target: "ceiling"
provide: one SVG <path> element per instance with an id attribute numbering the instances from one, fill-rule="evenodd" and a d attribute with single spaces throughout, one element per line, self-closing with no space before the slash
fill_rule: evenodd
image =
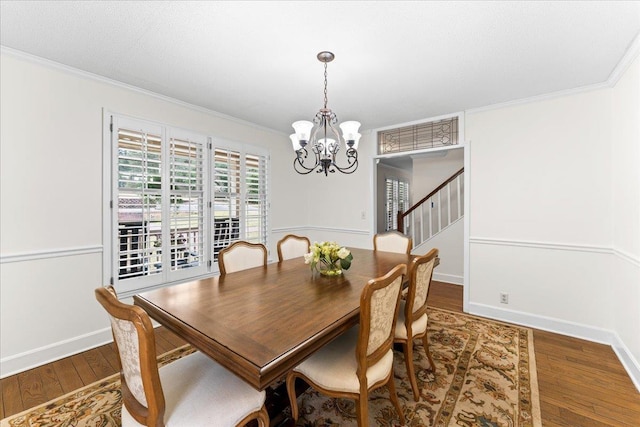
<path id="1" fill-rule="evenodd" d="M 322 50 L 332 51 L 337 57 L 328 66 L 328 104 L 341 120 L 360 120 L 363 129 L 372 129 L 605 82 L 640 32 L 640 2 L 636 1 L 418 2 L 388 1 L 207 2 L 189 1 L 0 1 L 0 45 L 21 51 L 286 133 L 294 132 L 290 125 L 294 120 L 311 119 L 323 104 L 323 65 L 315 57 Z"/>

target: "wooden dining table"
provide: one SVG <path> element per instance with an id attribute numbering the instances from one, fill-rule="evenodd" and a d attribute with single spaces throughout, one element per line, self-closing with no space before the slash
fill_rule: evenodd
<path id="1" fill-rule="evenodd" d="M 382 276 L 399 264 L 407 264 L 414 258 L 410 255 L 361 249 L 351 249 L 353 256 L 351 268 L 338 277 L 325 277 L 311 271 L 302 257 L 214 277 L 171 286 L 135 295 L 134 304 L 144 308 L 152 318 L 237 375 L 258 390 L 263 390 L 280 378 L 306 358 L 359 321 L 361 290 L 370 279 Z"/>

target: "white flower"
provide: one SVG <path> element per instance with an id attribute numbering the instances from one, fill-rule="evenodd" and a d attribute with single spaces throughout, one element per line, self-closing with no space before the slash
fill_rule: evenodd
<path id="1" fill-rule="evenodd" d="M 338 250 L 337 254 L 340 259 L 345 259 L 350 253 L 350 252 L 347 248 L 343 247 Z"/>
<path id="2" fill-rule="evenodd" d="M 314 256 L 313 252 L 309 252 L 311 253 L 304 254 L 305 265 L 306 264 L 308 264 L 313 260 Z"/>

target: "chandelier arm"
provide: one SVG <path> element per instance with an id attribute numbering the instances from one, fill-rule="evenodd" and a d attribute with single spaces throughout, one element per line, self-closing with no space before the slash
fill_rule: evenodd
<path id="1" fill-rule="evenodd" d="M 347 161 L 347 166 L 343 167 L 338 166 L 335 162 L 331 165 L 335 168 L 342 173 L 348 174 L 353 173 L 357 169 L 358 163 L 358 159 L 357 150 L 353 149 L 354 148 L 350 148 L 346 151 Z"/>
<path id="2" fill-rule="evenodd" d="M 318 165 L 317 158 L 317 154 L 315 157 L 317 162 L 313 166 L 309 167 L 305 166 L 305 160 L 308 155 L 307 149 L 302 148 L 296 151 L 296 158 L 294 159 L 293 166 L 295 171 L 300 174 L 308 174 L 315 170 Z"/>

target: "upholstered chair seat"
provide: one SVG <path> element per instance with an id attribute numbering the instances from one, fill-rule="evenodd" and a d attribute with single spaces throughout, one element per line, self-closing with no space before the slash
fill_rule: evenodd
<path id="1" fill-rule="evenodd" d="M 319 387 L 341 392 L 360 393 L 360 382 L 356 374 L 357 364 L 355 354 L 359 331 L 359 327 L 355 326 L 316 352 L 313 357 L 306 360 L 296 367 L 295 371 L 309 378 Z M 367 369 L 367 384 L 373 384 L 383 381 L 391 370 L 393 363 L 393 353 L 390 349 L 378 362 Z"/>
<path id="2" fill-rule="evenodd" d="M 399 314 L 398 319 L 395 326 L 395 338 L 402 339 L 408 339 L 407 330 L 405 316 L 406 303 L 403 299 L 400 304 L 400 310 Z M 424 333 L 427 329 L 427 323 L 428 319 L 427 314 L 425 314 L 415 320 L 413 320 L 411 328 L 414 335 L 419 335 Z"/>
<path id="3" fill-rule="evenodd" d="M 249 386 L 242 380 L 201 352 L 196 352 L 168 364 L 159 369 L 160 380 L 165 398 L 165 410 L 164 419 L 165 425 L 169 427 L 216 426 L 234 426 L 244 419 L 248 413 L 260 411 L 265 401 L 265 391 L 258 392 Z M 122 412 L 122 426 L 144 426 L 134 419 L 123 405 Z M 210 409 L 217 403 L 219 407 L 215 411 Z"/>

